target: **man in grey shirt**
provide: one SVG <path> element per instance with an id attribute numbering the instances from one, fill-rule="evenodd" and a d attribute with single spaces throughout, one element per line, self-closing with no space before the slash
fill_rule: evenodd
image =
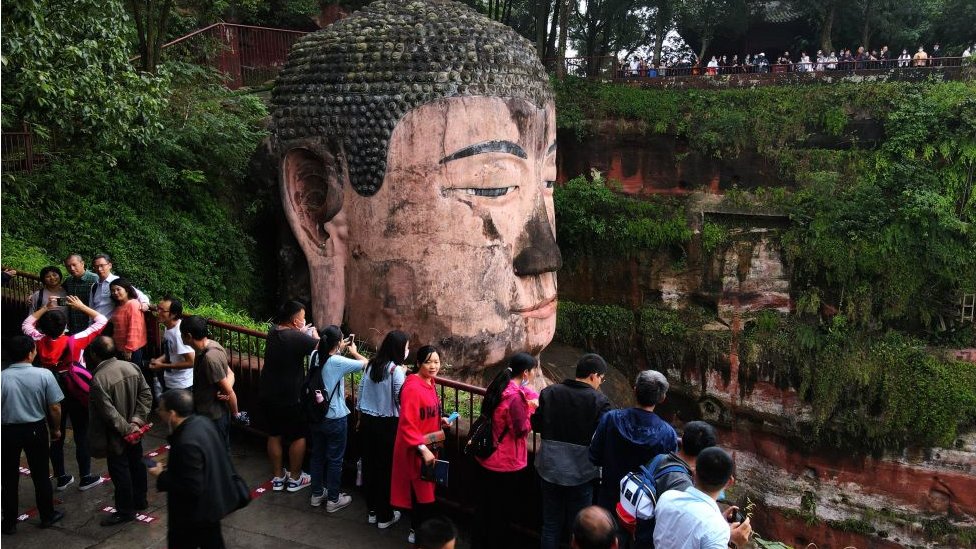
<path id="1" fill-rule="evenodd" d="M 110 319 L 115 308 L 115 304 L 112 300 L 110 294 L 110 283 L 120 277 L 112 272 L 113 264 L 110 256 L 106 254 L 98 254 L 94 256 L 92 266 L 98 278 L 96 282 L 92 285 L 89 306 Z M 137 297 L 143 311 L 148 311 L 150 302 L 148 297 L 136 287 Z"/>
<path id="2" fill-rule="evenodd" d="M 29 337 L 21 335 L 10 338 L 4 348 L 15 361 L 0 374 L 0 415 L 2 419 L 2 449 L 0 453 L 2 492 L 2 534 L 15 534 L 18 514 L 18 494 L 20 454 L 26 453 L 35 490 L 36 504 L 40 516 L 42 528 L 50 527 L 64 517 L 64 512 L 53 508 L 53 491 L 49 476 L 49 440 L 59 440 L 63 434 L 59 431 L 61 411 L 60 402 L 65 398 L 53 374 L 48 369 L 35 367 L 31 364 L 36 355 L 35 342 Z M 48 438 L 48 421 L 53 429 Z"/>

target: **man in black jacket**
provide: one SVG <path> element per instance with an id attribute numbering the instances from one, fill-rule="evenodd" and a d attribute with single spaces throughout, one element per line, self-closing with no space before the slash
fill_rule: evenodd
<path id="1" fill-rule="evenodd" d="M 531 419 L 532 427 L 543 438 L 534 464 L 541 478 L 543 505 L 542 549 L 559 548 L 561 537 L 565 534 L 578 512 L 592 503 L 594 480 L 599 477 L 599 471 L 588 459 L 588 447 L 601 416 L 611 408 L 609 399 L 598 390 L 604 379 L 608 368 L 605 360 L 597 354 L 586 354 L 577 362 L 575 378 L 547 387 L 540 394 L 539 407 Z"/>
<path id="2" fill-rule="evenodd" d="M 171 430 L 169 458 L 165 470 L 160 464 L 148 470 L 151 474 L 158 477 L 157 488 L 160 492 L 168 492 L 168 548 L 173 549 L 203 548 L 212 549 L 225 547 L 219 520 L 240 506 L 240 498 L 234 478 L 236 474 L 225 447 L 222 437 L 212 421 L 205 417 L 193 414 L 194 405 L 192 396 L 187 390 L 173 389 L 161 395 L 158 413 Z"/>

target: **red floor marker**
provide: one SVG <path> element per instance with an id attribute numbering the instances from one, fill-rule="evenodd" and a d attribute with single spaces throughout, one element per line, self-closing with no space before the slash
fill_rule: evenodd
<path id="1" fill-rule="evenodd" d="M 269 480 L 259 486 L 255 488 L 251 491 L 251 499 L 254 500 L 260 498 L 272 489 L 272 482 Z"/>
<path id="2" fill-rule="evenodd" d="M 23 522 L 33 517 L 38 515 L 38 510 L 35 506 L 34 508 L 29 509 L 22 514 L 17 517 L 17 522 Z M 59 505 L 63 504 L 63 501 L 59 499 L 53 499 L 53 505 Z"/>
<path id="3" fill-rule="evenodd" d="M 23 476 L 30 476 L 31 472 L 29 468 L 21 466 L 20 468 L 19 466 L 19 473 Z"/>
<path id="4" fill-rule="evenodd" d="M 142 523 L 147 524 L 151 524 L 158 521 L 158 517 L 153 516 L 140 513 L 135 514 L 135 520 Z M 111 506 L 107 506 L 100 509 L 104 512 L 111 514 L 116 512 L 115 508 Z"/>

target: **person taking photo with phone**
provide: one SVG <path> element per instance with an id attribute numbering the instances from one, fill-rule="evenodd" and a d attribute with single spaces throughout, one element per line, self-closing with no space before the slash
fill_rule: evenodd
<path id="1" fill-rule="evenodd" d="M 83 353 L 90 343 L 101 334 L 108 321 L 105 317 L 86 305 L 76 295 L 64 298 L 69 308 L 83 313 L 92 319 L 91 326 L 73 335 L 64 334 L 69 318 L 56 304 L 56 297 L 52 296 L 47 303 L 32 313 L 22 324 L 22 331 L 37 343 L 37 364 L 52 371 L 65 397 L 62 403 L 62 412 L 59 423 L 60 431 L 65 433 L 69 418 L 72 426 L 79 473 L 79 490 L 86 491 L 104 482 L 101 476 L 91 474 L 91 459 L 88 433 L 89 421 L 89 408 L 86 394 L 69 390 L 67 376 L 72 365 L 85 366 Z M 75 481 L 75 477 L 67 473 L 64 458 L 64 437 L 51 443 L 50 457 L 55 477 L 57 491 L 63 491 Z"/>

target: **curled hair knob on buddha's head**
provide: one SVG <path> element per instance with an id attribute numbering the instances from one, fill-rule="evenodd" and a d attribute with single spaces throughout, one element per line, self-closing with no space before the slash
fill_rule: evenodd
<path id="1" fill-rule="evenodd" d="M 364 196 L 374 195 L 384 183 L 389 138 L 398 121 L 413 108 L 444 98 L 460 96 L 489 96 L 529 100 L 540 108 L 553 98 L 549 80 L 532 44 L 509 27 L 492 20 L 459 3 L 451 1 L 377 0 L 346 18 L 297 41 L 273 91 L 273 132 L 280 154 L 306 140 L 333 139 L 341 143 L 347 157 L 348 178 L 355 191 Z"/>

